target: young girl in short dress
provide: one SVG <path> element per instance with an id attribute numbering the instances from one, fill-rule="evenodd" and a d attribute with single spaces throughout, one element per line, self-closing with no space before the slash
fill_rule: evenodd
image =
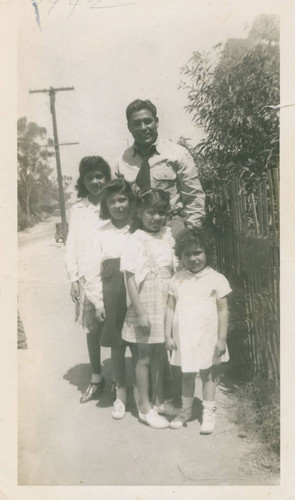
<path id="1" fill-rule="evenodd" d="M 169 195 L 161 189 L 149 189 L 139 196 L 137 208 L 138 228 L 131 237 L 122 261 L 122 268 L 126 273 L 127 288 L 131 302 L 128 308 L 122 332 L 122 337 L 126 342 L 135 343 L 138 347 L 138 361 L 136 367 L 136 383 L 139 396 L 139 421 L 155 428 L 165 428 L 169 426 L 168 420 L 160 414 L 170 414 L 171 406 L 163 401 L 163 371 L 165 363 L 164 328 L 164 320 L 168 294 L 169 283 L 173 274 L 175 262 L 173 250 L 174 241 L 170 228 L 165 226 L 166 216 L 169 209 Z M 152 403 L 149 399 L 149 369 L 151 370 L 152 390 Z"/>
<path id="2" fill-rule="evenodd" d="M 112 412 L 113 419 L 121 419 L 125 416 L 126 398 L 126 378 L 125 355 L 126 347 L 129 346 L 132 356 L 134 376 L 135 381 L 135 367 L 137 360 L 137 346 L 122 340 L 121 332 L 127 309 L 126 302 L 126 293 L 123 273 L 120 270 L 120 263 L 123 251 L 130 237 L 129 226 L 130 215 L 134 206 L 134 196 L 130 186 L 124 179 L 120 178 L 110 181 L 104 188 L 102 192 L 100 217 L 105 220 L 109 219 L 107 223 L 102 227 L 98 235 L 94 235 L 98 242 L 92 241 L 91 246 L 94 253 L 91 259 L 93 263 L 85 276 L 85 291 L 88 298 L 94 305 L 98 321 L 103 322 L 100 345 L 104 347 L 111 347 L 111 355 L 113 378 L 115 385 L 115 399 Z M 136 390 L 134 395 L 136 400 Z"/>
<path id="3" fill-rule="evenodd" d="M 170 424 L 171 429 L 180 429 L 192 416 L 192 407 L 194 398 L 196 373 L 199 372 L 202 381 L 203 411 L 201 434 L 211 434 L 214 428 L 216 407 L 215 398 L 216 381 L 214 375 L 214 366 L 229 359 L 226 342 L 228 319 L 227 296 L 231 291 L 228 281 L 223 275 L 212 269 L 209 265 L 210 245 L 204 232 L 197 228 L 183 230 L 176 238 L 175 251 L 184 268 L 176 273 L 171 280 L 165 323 L 165 339 L 166 349 L 171 352 L 171 364 L 182 368 L 182 408 L 179 413 Z"/>
<path id="4" fill-rule="evenodd" d="M 95 317 L 95 308 L 85 295 L 85 277 L 88 267 L 88 256 L 94 233 L 99 233 L 100 229 L 106 222 L 99 218 L 101 193 L 104 186 L 111 178 L 110 168 L 106 161 L 100 156 L 89 156 L 82 159 L 79 166 L 79 176 L 76 187 L 79 200 L 72 206 L 69 222 L 69 229 L 66 242 L 65 255 L 67 273 L 71 282 L 71 297 L 76 306 L 76 319 L 81 323 L 83 328 L 87 333 L 87 344 L 92 374 L 90 383 L 80 399 L 80 403 L 86 403 L 100 394 L 104 387 L 105 381 L 101 374 L 100 348 L 99 343 L 102 325 Z"/>

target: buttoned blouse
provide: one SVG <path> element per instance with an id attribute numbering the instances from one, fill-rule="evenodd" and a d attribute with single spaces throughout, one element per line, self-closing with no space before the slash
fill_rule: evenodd
<path id="1" fill-rule="evenodd" d="M 121 266 L 122 270 L 127 271 L 135 275 L 135 282 L 138 288 L 144 280 L 148 273 L 152 272 L 157 273 L 159 269 L 167 268 L 173 270 L 177 265 L 177 261 L 173 249 L 175 242 L 169 227 L 163 226 L 159 232 L 155 233 L 146 232 L 140 229 L 136 230 L 131 236 L 128 243 L 125 247 L 125 251 L 121 261 Z"/>
<path id="2" fill-rule="evenodd" d="M 129 225 L 127 225 L 119 229 L 114 226 L 111 221 L 107 221 L 105 225 L 100 228 L 99 233 L 94 234 L 90 246 L 92 253 L 88 252 L 88 269 L 84 277 L 85 278 L 84 287 L 87 297 L 94 305 L 96 309 L 103 307 L 103 298 L 101 272 L 101 266 L 103 262 L 109 259 L 121 258 L 125 251 L 125 248 L 130 238 Z"/>
<path id="3" fill-rule="evenodd" d="M 66 242 L 65 251 L 65 259 L 66 269 L 69 279 L 73 282 L 84 276 L 89 266 L 89 252 L 91 255 L 91 244 L 94 240 L 94 234 L 98 232 L 102 226 L 106 225 L 106 221 L 100 219 L 100 204 L 95 205 L 88 200 L 88 198 L 81 198 L 71 209 L 69 223 L 69 229 Z"/>

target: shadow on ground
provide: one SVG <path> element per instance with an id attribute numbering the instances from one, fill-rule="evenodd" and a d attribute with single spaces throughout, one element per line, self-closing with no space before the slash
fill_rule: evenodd
<path id="1" fill-rule="evenodd" d="M 165 399 L 172 400 L 179 409 L 181 405 L 181 371 L 176 367 L 169 367 L 166 372 L 164 378 L 164 395 Z M 82 394 L 86 389 L 91 379 L 91 371 L 90 364 L 83 363 L 68 369 L 63 379 L 67 381 L 72 385 L 76 386 L 78 391 Z M 111 360 L 110 358 L 103 361 L 102 370 L 106 383 L 103 394 L 99 396 L 97 403 L 97 407 L 110 407 L 112 404 L 112 373 Z M 137 408 L 133 396 L 132 385 L 132 365 L 131 358 L 126 358 L 127 411 L 130 411 L 133 416 L 137 417 Z M 194 400 L 192 417 L 191 421 L 199 421 L 201 424 L 202 412 L 202 401 L 196 396 Z M 226 384 L 221 383 L 222 391 L 229 395 L 233 390 Z"/>
<path id="2" fill-rule="evenodd" d="M 78 391 L 82 394 L 85 391 L 91 380 L 91 371 L 90 364 L 83 363 L 70 368 L 62 378 L 67 381 L 72 385 L 76 386 Z M 112 405 L 111 395 L 112 375 L 111 365 L 111 361 L 112 360 L 108 359 L 103 362 L 102 366 L 102 370 L 106 383 L 103 394 L 99 398 L 99 407 L 107 407 Z"/>
<path id="3" fill-rule="evenodd" d="M 83 363 L 70 368 L 62 378 L 67 381 L 72 385 L 76 386 L 78 391 L 82 394 L 85 391 L 91 380 L 91 371 L 90 364 Z M 97 400 L 97 406 L 102 408 L 112 406 L 112 373 L 111 360 L 110 358 L 103 361 L 102 366 L 102 372 L 105 379 L 106 383 L 103 393 Z M 130 358 L 126 358 L 127 399 L 128 401 L 127 408 L 133 415 L 137 415 L 136 407 L 132 392 L 132 382 L 131 378 L 132 364 Z"/>

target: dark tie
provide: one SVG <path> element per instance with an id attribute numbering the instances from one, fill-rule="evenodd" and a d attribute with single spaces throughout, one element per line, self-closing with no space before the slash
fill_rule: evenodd
<path id="1" fill-rule="evenodd" d="M 137 176 L 135 180 L 135 184 L 142 190 L 144 188 L 149 188 L 151 187 L 150 176 L 150 165 L 148 160 L 155 154 L 157 153 L 157 151 L 155 145 L 152 145 L 148 151 L 143 154 L 140 150 L 137 149 L 138 153 L 142 156 L 143 160 L 140 168 L 138 172 Z"/>
<path id="2" fill-rule="evenodd" d="M 151 187 L 150 178 L 150 165 L 148 160 L 150 156 L 144 156 L 143 159 L 142 163 L 135 180 L 136 185 L 142 190 L 144 188 L 149 188 Z"/>

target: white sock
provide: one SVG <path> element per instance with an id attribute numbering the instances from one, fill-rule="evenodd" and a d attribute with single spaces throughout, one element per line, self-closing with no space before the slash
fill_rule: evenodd
<path id="1" fill-rule="evenodd" d="M 194 398 L 195 397 L 186 397 L 182 396 L 182 408 L 185 409 L 191 408 L 193 404 Z"/>
<path id="2" fill-rule="evenodd" d="M 121 400 L 125 405 L 126 402 L 126 388 L 124 387 L 116 387 L 116 395 L 117 399 Z"/>
<path id="3" fill-rule="evenodd" d="M 209 401 L 203 400 L 203 407 L 205 408 L 212 409 L 216 409 L 216 402 L 214 401 Z"/>
<path id="4" fill-rule="evenodd" d="M 92 374 L 91 381 L 92 383 L 96 383 L 96 384 L 100 383 L 102 379 L 102 375 L 100 374 Z"/>

